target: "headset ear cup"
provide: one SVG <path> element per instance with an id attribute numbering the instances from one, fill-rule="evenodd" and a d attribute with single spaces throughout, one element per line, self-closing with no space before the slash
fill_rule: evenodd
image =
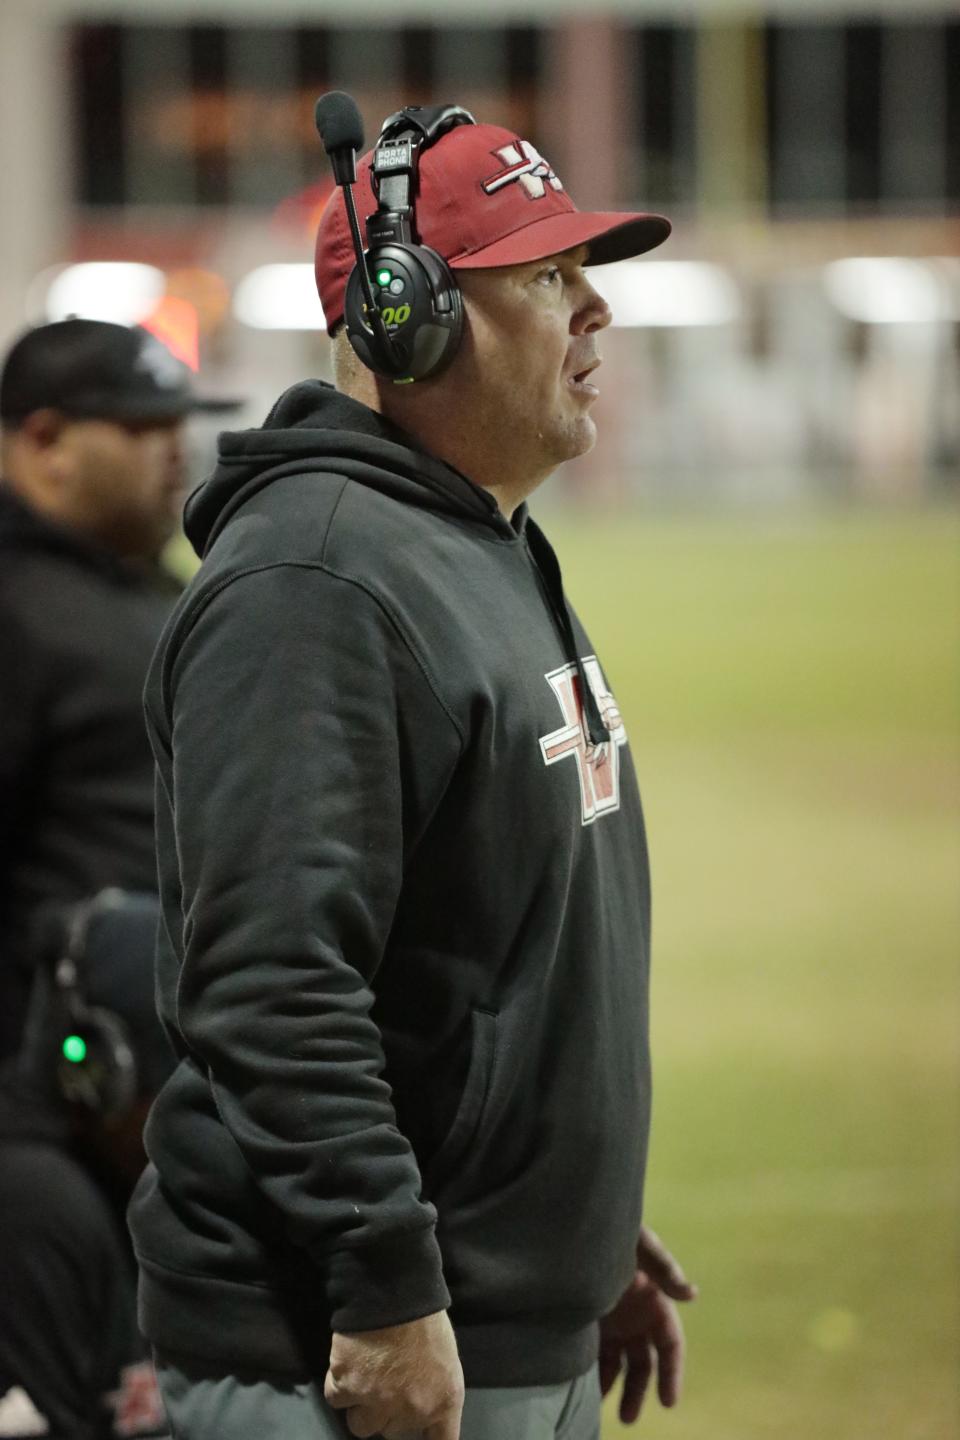
<path id="1" fill-rule="evenodd" d="M 434 322 L 432 327 L 425 327 L 414 339 L 414 363 L 416 379 L 432 378 L 446 369 L 456 356 L 462 339 L 464 320 L 464 311 L 462 293 L 456 278 L 446 261 L 436 251 L 426 246 L 417 246 L 417 254 L 427 273 L 434 272 L 430 277 L 434 306 Z M 424 333 L 429 333 L 429 341 L 424 341 Z"/>
<path id="2" fill-rule="evenodd" d="M 380 310 L 396 349 L 386 350 L 372 326 L 367 323 L 361 281 L 356 267 L 348 280 L 344 306 L 344 316 L 348 340 L 363 364 L 380 376 L 400 382 L 425 380 L 439 374 L 453 359 L 461 341 L 463 326 L 463 299 L 453 273 L 442 258 L 428 247 L 390 243 L 367 252 L 366 261 L 372 280 L 377 282 L 381 296 Z M 379 279 L 388 276 L 385 286 Z"/>
<path id="3" fill-rule="evenodd" d="M 352 349 L 364 365 L 374 373 L 385 378 L 395 378 L 398 372 L 394 357 L 384 350 L 379 337 L 367 321 L 361 286 L 356 267 L 349 277 L 344 304 L 344 320 L 347 337 Z"/>

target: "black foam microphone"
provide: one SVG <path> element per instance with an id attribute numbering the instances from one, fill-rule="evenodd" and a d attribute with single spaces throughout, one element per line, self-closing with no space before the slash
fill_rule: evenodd
<path id="1" fill-rule="evenodd" d="M 356 256 L 359 276 L 370 326 L 387 353 L 400 357 L 398 348 L 387 331 L 374 295 L 365 259 L 352 187 L 356 180 L 356 152 L 362 149 L 364 141 L 363 122 L 356 102 L 344 92 L 335 91 L 318 98 L 315 108 L 315 124 L 331 163 L 336 184 L 343 188 L 344 200 Z"/>
<path id="2" fill-rule="evenodd" d="M 362 149 L 364 141 L 363 121 L 355 101 L 344 92 L 334 91 L 326 94 L 317 100 L 315 108 L 316 127 L 331 162 L 336 183 L 341 186 L 352 185 L 356 180 L 356 153 Z"/>

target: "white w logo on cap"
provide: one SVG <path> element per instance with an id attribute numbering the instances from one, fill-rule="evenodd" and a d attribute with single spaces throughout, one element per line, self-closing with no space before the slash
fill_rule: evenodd
<path id="1" fill-rule="evenodd" d="M 555 190 L 563 190 L 562 183 L 547 162 L 530 142 L 518 139 L 515 144 L 509 144 L 494 152 L 506 167 L 483 183 L 483 190 L 490 196 L 508 184 L 519 182 L 530 199 L 544 198 L 547 182 Z"/>
<path id="2" fill-rule="evenodd" d="M 144 333 L 134 368 L 149 373 L 155 384 L 165 389 L 178 388 L 184 383 L 184 367 L 168 349 L 165 345 L 149 333 Z"/>

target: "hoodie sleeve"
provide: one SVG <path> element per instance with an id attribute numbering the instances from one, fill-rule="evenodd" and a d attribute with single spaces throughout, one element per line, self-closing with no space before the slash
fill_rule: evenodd
<path id="1" fill-rule="evenodd" d="M 378 1029 L 371 1017 L 371 982 L 382 960 L 400 889 L 405 851 L 436 803 L 459 753 L 459 734 L 392 620 L 365 589 L 314 566 L 284 564 L 235 577 L 208 600 L 165 672 L 173 757 L 173 810 L 183 892 L 184 956 L 178 995 L 178 1024 L 185 1043 L 207 1067 L 218 1111 L 262 1189 L 284 1214 L 289 1238 L 307 1249 L 326 1277 L 334 1329 L 362 1330 L 412 1319 L 449 1305 L 434 1233 L 435 1210 L 419 1199 L 420 1177 L 410 1145 L 396 1127 Z"/>

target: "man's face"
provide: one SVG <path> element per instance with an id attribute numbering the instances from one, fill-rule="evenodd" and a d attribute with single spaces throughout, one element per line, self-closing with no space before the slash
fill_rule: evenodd
<path id="1" fill-rule="evenodd" d="M 457 276 L 464 294 L 468 323 L 462 355 L 457 362 L 457 383 L 476 424 L 474 431 L 495 452 L 507 455 L 536 480 L 556 466 L 593 448 L 597 430 L 590 412 L 598 393 L 591 372 L 599 362 L 598 333 L 611 322 L 610 308 L 588 281 L 584 268 L 586 245 L 533 263 L 486 270 L 459 271 Z"/>
<path id="2" fill-rule="evenodd" d="M 183 421 L 121 423 L 110 420 L 80 420 L 66 423 L 59 441 L 69 477 L 74 512 L 84 525 L 108 549 L 128 558 L 155 559 L 175 530 L 182 501 L 185 478 L 184 464 Z"/>

